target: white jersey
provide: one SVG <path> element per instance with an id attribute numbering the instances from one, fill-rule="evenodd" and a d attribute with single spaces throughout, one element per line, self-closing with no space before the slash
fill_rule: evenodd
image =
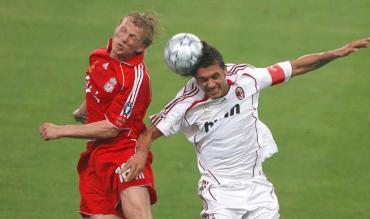
<path id="1" fill-rule="evenodd" d="M 230 86 L 228 93 L 223 98 L 213 99 L 209 98 L 201 89 L 193 78 L 183 87 L 174 100 L 167 104 L 163 110 L 151 118 L 152 123 L 166 136 L 172 135 L 183 129 L 188 140 L 194 145 L 197 156 L 199 170 L 202 176 L 211 178 L 218 183 L 237 180 L 247 180 L 261 173 L 263 160 L 278 151 L 270 131 L 258 118 L 258 99 L 260 90 L 275 84 L 287 81 L 291 76 L 292 70 L 291 63 L 286 61 L 267 68 L 258 68 L 245 64 L 239 65 L 227 64 L 227 74 L 226 79 Z"/>

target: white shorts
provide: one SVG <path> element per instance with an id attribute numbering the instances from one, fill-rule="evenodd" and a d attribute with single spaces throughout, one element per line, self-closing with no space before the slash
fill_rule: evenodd
<path id="1" fill-rule="evenodd" d="M 202 177 L 199 182 L 198 189 L 198 194 L 204 202 L 204 208 L 201 213 L 202 219 L 275 219 L 279 218 L 279 206 L 277 198 L 274 191 L 273 185 L 269 182 L 265 176 L 255 176 L 249 180 L 242 182 L 235 182 L 222 185 Z"/>

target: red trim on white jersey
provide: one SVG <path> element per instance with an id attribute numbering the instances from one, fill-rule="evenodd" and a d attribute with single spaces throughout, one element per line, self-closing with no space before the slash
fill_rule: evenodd
<path id="1" fill-rule="evenodd" d="M 185 116 L 188 111 L 189 111 L 198 104 L 202 102 L 204 102 L 208 100 L 209 98 L 206 94 L 202 99 L 194 101 L 187 109 L 185 113 Z"/>
<path id="2" fill-rule="evenodd" d="M 157 125 L 165 116 L 167 114 L 179 103 L 187 99 L 196 95 L 199 91 L 200 90 L 196 87 L 194 87 L 194 88 L 186 92 L 181 96 L 180 96 L 171 102 L 166 105 L 163 111 L 155 115 L 151 118 L 150 118 L 153 125 Z"/>
<path id="3" fill-rule="evenodd" d="M 261 145 L 259 141 L 259 135 L 257 127 L 258 118 L 253 114 L 252 115 L 252 116 L 255 120 L 254 125 L 255 123 L 256 138 L 257 146 L 258 144 L 259 149 L 261 149 Z M 257 92 L 257 82 L 255 78 L 250 75 L 245 73 L 244 75 L 253 79 L 255 83 L 256 92 L 251 96 L 252 98 L 252 106 L 255 111 L 257 110 L 255 106 L 254 108 L 254 101 L 255 103 L 254 97 L 255 99 L 255 95 Z M 255 169 L 257 164 L 258 158 L 258 151 L 256 151 L 256 156 L 255 163 L 254 163 L 252 176 L 256 175 L 255 174 Z"/>
<path id="4" fill-rule="evenodd" d="M 255 67 L 249 64 L 227 64 L 226 66 L 230 68 L 228 71 L 228 75 L 233 75 L 238 73 L 238 71 L 241 71 L 247 68 L 251 68 L 254 69 Z"/>

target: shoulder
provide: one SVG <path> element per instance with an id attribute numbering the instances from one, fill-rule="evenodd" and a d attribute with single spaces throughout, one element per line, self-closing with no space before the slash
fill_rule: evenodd
<path id="1" fill-rule="evenodd" d="M 186 82 L 186 83 L 178 92 L 175 98 L 176 99 L 185 104 L 193 101 L 204 95 L 204 93 L 201 88 L 197 85 L 196 81 L 193 77 Z"/>
<path id="2" fill-rule="evenodd" d="M 248 64 L 226 64 L 227 75 L 227 79 L 228 79 L 236 83 L 241 83 L 244 81 L 253 81 L 253 77 L 250 77 L 250 73 L 254 71 L 255 71 L 256 68 L 252 65 Z"/>
<path id="3" fill-rule="evenodd" d="M 199 88 L 194 77 L 190 78 L 192 79 L 189 79 L 183 87 L 184 92 L 188 92 L 192 90 L 196 90 L 199 89 Z"/>
<path id="4" fill-rule="evenodd" d="M 192 105 L 193 103 L 198 101 L 204 98 L 205 94 L 202 89 L 198 86 L 194 78 L 191 78 L 178 92 L 176 96 L 168 105 L 172 105 L 173 107 L 173 104 L 182 107 L 177 107 L 177 111 L 185 113 L 186 109 Z"/>
<path id="5" fill-rule="evenodd" d="M 101 59 L 106 59 L 109 55 L 109 54 L 106 48 L 104 47 L 100 48 L 94 50 L 90 52 L 89 57 L 90 64 L 96 60 Z"/>
<path id="6" fill-rule="evenodd" d="M 228 76 L 229 75 L 233 75 L 238 74 L 240 75 L 248 71 L 249 70 L 254 69 L 256 68 L 252 65 L 248 64 L 238 64 L 228 63 L 227 65 L 226 63 L 226 68 Z"/>

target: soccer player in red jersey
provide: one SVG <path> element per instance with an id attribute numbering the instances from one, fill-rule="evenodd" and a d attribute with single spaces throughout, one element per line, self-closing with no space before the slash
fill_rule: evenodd
<path id="1" fill-rule="evenodd" d="M 89 61 L 90 66 L 87 71 L 85 89 L 86 96 L 85 101 L 73 114 L 76 120 L 82 121 L 87 124 L 77 125 L 57 125 L 50 123 L 41 124 L 40 131 L 41 137 L 46 140 L 56 139 L 65 137 L 89 139 L 86 150 L 82 153 L 78 164 L 79 188 L 81 197 L 80 212 L 82 216 L 97 219 L 116 219 L 120 218 L 139 219 L 151 219 L 152 217 L 150 205 L 156 202 L 156 193 L 154 189 L 154 181 L 151 167 L 152 155 L 148 156 L 144 169 L 133 181 L 127 182 L 126 177 L 129 171 L 121 173 L 121 169 L 130 157 L 134 155 L 137 139 L 140 133 L 146 129 L 143 119 L 151 100 L 150 78 L 144 60 L 144 52 L 151 44 L 158 24 L 154 15 L 150 13 L 135 12 L 123 17 L 116 29 L 106 48 L 98 48 L 90 54 Z"/>

